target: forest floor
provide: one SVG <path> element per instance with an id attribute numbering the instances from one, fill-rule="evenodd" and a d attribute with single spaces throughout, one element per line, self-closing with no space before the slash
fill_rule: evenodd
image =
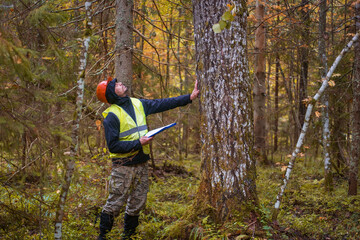
<path id="1" fill-rule="evenodd" d="M 196 222 L 188 222 L 186 218 L 195 199 L 199 178 L 200 161 L 197 156 L 192 156 L 182 162 L 168 159 L 156 161 L 156 170 L 150 167 L 151 183 L 146 209 L 142 212 L 136 238 L 145 240 L 160 239 L 237 239 L 360 239 L 360 196 L 347 197 L 347 181 L 345 177 L 334 175 L 334 189 L 330 194 L 324 191 L 323 168 L 321 160 L 298 158 L 292 173 L 291 179 L 283 198 L 277 224 L 271 223 L 271 213 L 286 169 L 287 159 L 282 157 L 274 157 L 272 166 L 257 166 L 257 187 L 259 202 L 260 223 L 255 227 L 243 222 L 232 219 L 220 226 L 211 223 L 207 217 L 201 218 Z M 107 182 L 110 170 L 108 159 L 102 163 L 94 158 L 89 165 L 89 161 L 79 162 L 72 184 L 65 216 L 63 229 L 64 239 L 96 239 L 98 234 L 99 222 L 96 217 L 107 197 Z M 6 214 L 2 214 L 5 209 L 0 210 L 0 239 L 40 239 L 38 214 L 40 208 L 42 239 L 52 239 L 53 233 L 52 220 L 54 216 L 53 207 L 57 198 L 59 185 L 55 186 L 49 185 L 43 191 L 47 193 L 42 195 L 43 205 L 33 204 L 31 199 L 23 200 L 24 196 L 39 189 L 26 188 L 26 194 L 17 189 L 18 201 L 13 191 L 11 203 L 6 203 L 5 196 L 9 195 L 9 189 L 2 189 L 2 205 L 7 207 Z M 113 229 L 109 235 L 109 239 L 120 239 L 123 225 L 123 214 L 116 219 Z M 26 210 L 20 211 L 21 207 Z"/>
<path id="2" fill-rule="evenodd" d="M 161 163 L 157 163 L 158 167 L 152 174 L 152 180 L 146 209 L 141 216 L 141 224 L 139 228 L 138 239 L 249 239 L 356 239 L 360 239 L 360 196 L 347 197 L 347 181 L 345 177 L 334 175 L 334 190 L 329 194 L 324 190 L 323 167 L 321 159 L 309 159 L 299 158 L 296 163 L 289 183 L 282 201 L 281 209 L 276 225 L 271 220 L 271 213 L 285 173 L 287 161 L 284 157 L 273 159 L 273 166 L 257 166 L 257 188 L 260 205 L 259 210 L 261 216 L 259 229 L 255 229 L 246 223 L 240 222 L 226 222 L 220 226 L 216 226 L 204 218 L 195 223 L 186 222 L 185 218 L 194 200 L 199 180 L 198 174 L 200 166 L 200 162 L 194 158 L 180 162 L 168 160 Z M 115 240 L 121 230 L 123 222 L 119 218 L 118 226 L 113 235 Z"/>
<path id="3" fill-rule="evenodd" d="M 147 208 L 142 220 L 145 224 L 140 227 L 140 235 L 145 239 L 177 239 L 182 237 L 202 239 L 360 239 L 360 196 L 347 197 L 347 181 L 345 177 L 334 174 L 334 190 L 328 194 L 324 189 L 323 164 L 320 159 L 311 159 L 299 158 L 296 163 L 288 186 L 282 201 L 281 209 L 277 224 L 271 223 L 271 213 L 284 176 L 288 160 L 282 156 L 277 159 L 273 159 L 273 166 L 257 166 L 257 188 L 260 205 L 259 210 L 261 214 L 261 229 L 250 228 L 247 224 L 240 222 L 227 222 L 220 226 L 216 226 L 203 219 L 199 222 L 190 224 L 191 228 L 181 226 L 185 224 L 181 220 L 186 214 L 194 199 L 199 181 L 198 175 L 200 162 L 193 159 L 185 161 L 181 164 L 176 161 L 169 161 L 155 172 L 156 178 L 153 178 Z"/>

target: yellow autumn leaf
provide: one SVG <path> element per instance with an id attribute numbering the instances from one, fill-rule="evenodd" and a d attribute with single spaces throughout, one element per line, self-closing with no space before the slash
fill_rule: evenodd
<path id="1" fill-rule="evenodd" d="M 315 114 L 318 119 L 321 115 L 322 114 L 318 111 L 315 111 Z"/>
<path id="2" fill-rule="evenodd" d="M 282 172 L 286 171 L 287 167 L 288 166 L 282 166 L 281 169 Z"/>
<path id="3" fill-rule="evenodd" d="M 303 103 L 307 105 L 308 104 L 314 99 L 310 96 L 309 96 L 301 101 L 303 102 Z"/>
<path id="4" fill-rule="evenodd" d="M 45 56 L 41 58 L 44 60 L 55 60 L 55 57 L 47 57 Z"/>
<path id="5" fill-rule="evenodd" d="M 300 157 L 304 157 L 306 155 L 303 153 L 299 153 L 298 156 Z"/>
<path id="6" fill-rule="evenodd" d="M 101 127 L 101 121 L 100 120 L 96 120 L 95 122 L 97 130 L 100 131 Z"/>
<path id="7" fill-rule="evenodd" d="M 16 56 L 13 57 L 15 63 L 20 64 L 22 63 L 22 59 L 20 57 Z"/>
<path id="8" fill-rule="evenodd" d="M 335 82 L 332 80 L 331 79 L 328 83 L 330 87 L 334 87 L 335 86 Z"/>

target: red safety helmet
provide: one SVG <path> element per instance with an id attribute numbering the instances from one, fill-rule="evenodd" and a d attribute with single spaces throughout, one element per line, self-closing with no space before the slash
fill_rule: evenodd
<path id="1" fill-rule="evenodd" d="M 105 95 L 106 94 L 106 90 L 108 83 L 113 79 L 110 77 L 108 77 L 107 81 L 103 81 L 98 84 L 96 91 L 97 99 L 98 97 L 99 101 L 106 103 L 108 103 L 108 102 Z"/>

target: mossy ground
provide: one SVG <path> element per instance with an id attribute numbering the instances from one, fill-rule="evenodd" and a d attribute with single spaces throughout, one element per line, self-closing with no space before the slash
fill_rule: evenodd
<path id="1" fill-rule="evenodd" d="M 334 191 L 330 193 L 324 192 L 323 165 L 320 159 L 298 159 L 292 172 L 291 179 L 283 198 L 277 224 L 271 222 L 271 212 L 283 178 L 286 160 L 279 157 L 274 157 L 272 166 L 257 166 L 257 188 L 259 199 L 259 220 L 257 224 L 241 221 L 241 213 L 233 213 L 233 218 L 221 225 L 214 225 L 207 216 L 200 216 L 194 221 L 189 221 L 188 216 L 192 214 L 192 207 L 196 197 L 197 188 L 200 180 L 198 176 L 200 165 L 199 156 L 192 156 L 182 162 L 167 159 L 156 162 L 157 169 L 150 168 L 151 178 L 151 184 L 146 209 L 142 212 L 138 229 L 136 239 L 255 239 L 360 239 L 360 196 L 347 197 L 347 180 L 343 177 L 334 175 Z M 26 192 L 39 190 L 28 188 L 11 188 L 2 186 L 1 195 L 2 205 L 7 207 L 0 210 L 0 239 L 40 239 L 39 229 L 43 239 L 53 239 L 53 221 L 58 188 L 48 184 L 44 190 L 44 194 L 40 196 L 46 204 L 41 204 L 35 199 L 25 197 Z M 107 197 L 105 186 L 109 171 L 106 165 L 83 163 L 79 162 L 69 197 L 63 229 L 64 233 L 63 239 L 97 239 L 99 221 L 95 222 L 96 216 Z M 109 239 L 120 239 L 123 224 L 123 214 L 117 218 L 112 231 L 109 235 Z M 41 213 L 41 224 L 39 224 L 39 217 Z"/>
<path id="2" fill-rule="evenodd" d="M 275 200 L 283 180 L 287 159 L 280 157 L 274 157 L 272 166 L 257 166 L 257 187 L 260 205 L 259 210 L 261 217 L 257 226 L 253 226 L 249 223 L 239 221 L 234 218 L 220 226 L 211 223 L 208 218 L 202 216 L 195 222 L 188 222 L 186 219 L 194 199 L 199 181 L 197 175 L 200 163 L 195 157 L 181 163 L 174 161 L 168 161 L 167 172 L 158 169 L 160 176 L 153 178 L 147 206 L 142 217 L 142 224 L 139 229 L 138 239 L 248 239 L 360 239 L 360 196 L 347 197 L 347 181 L 345 177 L 334 176 L 334 191 L 329 193 L 324 190 L 323 165 L 321 159 L 310 159 L 298 158 L 289 183 L 281 204 L 281 210 L 276 224 L 271 221 L 271 212 L 274 206 Z M 179 168 L 186 170 L 179 174 Z"/>

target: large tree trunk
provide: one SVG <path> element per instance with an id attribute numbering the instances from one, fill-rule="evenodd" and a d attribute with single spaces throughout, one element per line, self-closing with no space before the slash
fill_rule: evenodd
<path id="1" fill-rule="evenodd" d="M 133 39 L 132 35 L 133 29 L 133 0 L 116 0 L 116 26 L 115 30 L 116 40 L 116 47 L 115 68 L 115 72 L 116 78 L 124 84 L 128 89 L 128 94 L 131 95 L 132 93 L 132 80 L 133 72 L 132 63 L 133 43 Z"/>
<path id="2" fill-rule="evenodd" d="M 266 111 L 265 107 L 266 95 L 265 72 L 266 68 L 265 55 L 265 26 L 263 22 L 265 11 L 264 3 L 260 0 L 256 0 L 256 12 L 257 28 L 255 34 L 255 54 L 256 58 L 255 63 L 256 64 L 255 68 L 254 91 L 254 126 L 255 148 L 260 154 L 260 158 L 263 163 L 268 163 L 266 153 L 266 121 L 265 115 Z"/>
<path id="3" fill-rule="evenodd" d="M 353 95 L 353 107 L 351 116 L 352 122 L 352 153 L 350 158 L 349 169 L 349 184 L 348 195 L 357 195 L 357 182 L 359 165 L 360 151 L 360 44 L 358 40 L 355 44 L 355 52 L 354 69 L 354 73 L 352 85 Z M 355 5 L 356 32 L 360 30 L 360 3 L 358 0 Z"/>
<path id="4" fill-rule="evenodd" d="M 208 209 L 215 221 L 222 221 L 237 210 L 244 212 L 247 208 L 250 212 L 249 206 L 256 203 L 255 166 L 255 161 L 253 157 L 253 150 L 251 86 L 248 74 L 248 65 L 246 49 L 246 24 L 247 20 L 246 5 L 244 1 L 235 1 L 238 12 L 229 30 L 225 30 L 219 34 L 215 34 L 212 29 L 212 25 L 219 20 L 228 3 L 226 0 L 216 0 L 202 1 L 193 1 L 194 7 L 194 26 L 197 68 L 196 72 L 201 88 L 200 110 L 201 114 L 201 132 L 202 150 L 201 181 L 198 199 L 201 206 L 212 206 Z"/>

